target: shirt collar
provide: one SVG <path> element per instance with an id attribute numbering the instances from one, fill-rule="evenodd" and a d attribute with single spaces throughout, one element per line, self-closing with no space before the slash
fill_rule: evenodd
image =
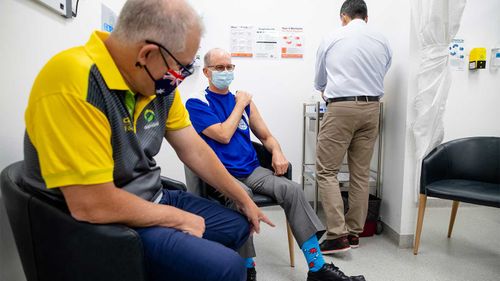
<path id="1" fill-rule="evenodd" d="M 218 96 L 227 96 L 232 95 L 231 91 L 227 91 L 229 92 L 226 94 L 220 94 L 213 92 L 209 89 L 209 88 L 208 86 L 205 90 L 208 94 Z"/>
<path id="2" fill-rule="evenodd" d="M 356 19 L 352 19 L 349 23 L 349 24 L 353 23 L 351 24 L 366 24 L 366 23 L 363 19 L 355 18 Z"/>
<path id="3" fill-rule="evenodd" d="M 105 32 L 98 31 L 94 31 L 90 37 L 88 41 L 84 46 L 87 52 L 96 65 L 103 77 L 105 81 L 108 88 L 114 90 L 129 90 L 129 88 L 125 82 L 114 61 L 106 47 L 104 41 L 109 37 L 109 33 Z"/>

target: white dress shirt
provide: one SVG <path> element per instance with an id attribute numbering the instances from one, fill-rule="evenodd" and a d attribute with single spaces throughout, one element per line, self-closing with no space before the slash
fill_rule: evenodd
<path id="1" fill-rule="evenodd" d="M 331 98 L 353 96 L 383 96 L 384 92 L 384 87 L 383 85 L 384 77 L 391 64 L 392 58 L 392 52 L 386 38 L 381 34 L 369 28 L 366 22 L 360 19 L 354 19 L 347 24 L 325 38 L 319 47 L 317 52 L 315 78 L 315 88 L 319 91 L 324 92 L 325 98 Z"/>

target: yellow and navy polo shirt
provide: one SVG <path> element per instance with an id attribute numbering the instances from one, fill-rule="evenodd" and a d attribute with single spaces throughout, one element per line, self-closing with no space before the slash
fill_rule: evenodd
<path id="1" fill-rule="evenodd" d="M 147 200 L 153 200 L 161 192 L 160 169 L 153 158 L 159 151 L 166 130 L 177 130 L 190 126 L 189 116 L 180 98 L 178 91 L 165 96 L 147 96 L 137 95 L 134 113 L 132 117 L 125 104 L 125 97 L 129 89 L 103 42 L 110 34 L 95 31 L 91 36 L 86 45 L 63 51 L 52 58 L 43 68 L 34 82 L 25 116 L 26 130 L 24 149 L 25 163 L 24 179 L 26 184 L 43 190 L 54 195 L 61 196 L 58 187 L 73 185 L 87 185 L 112 182 L 118 187 L 122 188 Z"/>

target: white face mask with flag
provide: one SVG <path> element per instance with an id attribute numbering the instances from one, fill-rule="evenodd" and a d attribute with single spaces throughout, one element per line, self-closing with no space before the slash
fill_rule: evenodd
<path id="1" fill-rule="evenodd" d="M 234 78 L 234 72 L 226 71 L 212 71 L 212 76 L 211 81 L 212 79 L 212 84 L 217 88 L 221 90 L 227 89 L 233 80 Z"/>

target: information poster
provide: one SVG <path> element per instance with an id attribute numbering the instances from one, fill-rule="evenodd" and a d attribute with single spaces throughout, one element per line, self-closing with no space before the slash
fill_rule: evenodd
<path id="1" fill-rule="evenodd" d="M 253 52 L 254 30 L 255 30 L 253 26 L 230 26 L 230 52 L 232 57 L 253 57 Z"/>
<path id="2" fill-rule="evenodd" d="M 282 27 L 281 32 L 282 36 L 281 45 L 281 58 L 303 58 L 304 54 L 304 31 L 302 27 Z"/>
<path id="3" fill-rule="evenodd" d="M 275 59 L 279 58 L 279 47 L 278 43 L 279 37 L 278 30 L 273 27 L 260 27 L 256 29 L 254 48 L 254 57 L 256 58 Z"/>
<path id="4" fill-rule="evenodd" d="M 452 41 L 449 46 L 449 64 L 451 69 L 457 71 L 464 71 L 466 67 L 465 50 L 464 43 L 464 39 L 452 39 Z"/>
<path id="5" fill-rule="evenodd" d="M 104 31 L 108 32 L 112 32 L 114 28 L 116 22 L 117 16 L 115 12 L 105 5 L 101 3 L 101 10 L 102 8 L 101 17 L 101 29 Z"/>

